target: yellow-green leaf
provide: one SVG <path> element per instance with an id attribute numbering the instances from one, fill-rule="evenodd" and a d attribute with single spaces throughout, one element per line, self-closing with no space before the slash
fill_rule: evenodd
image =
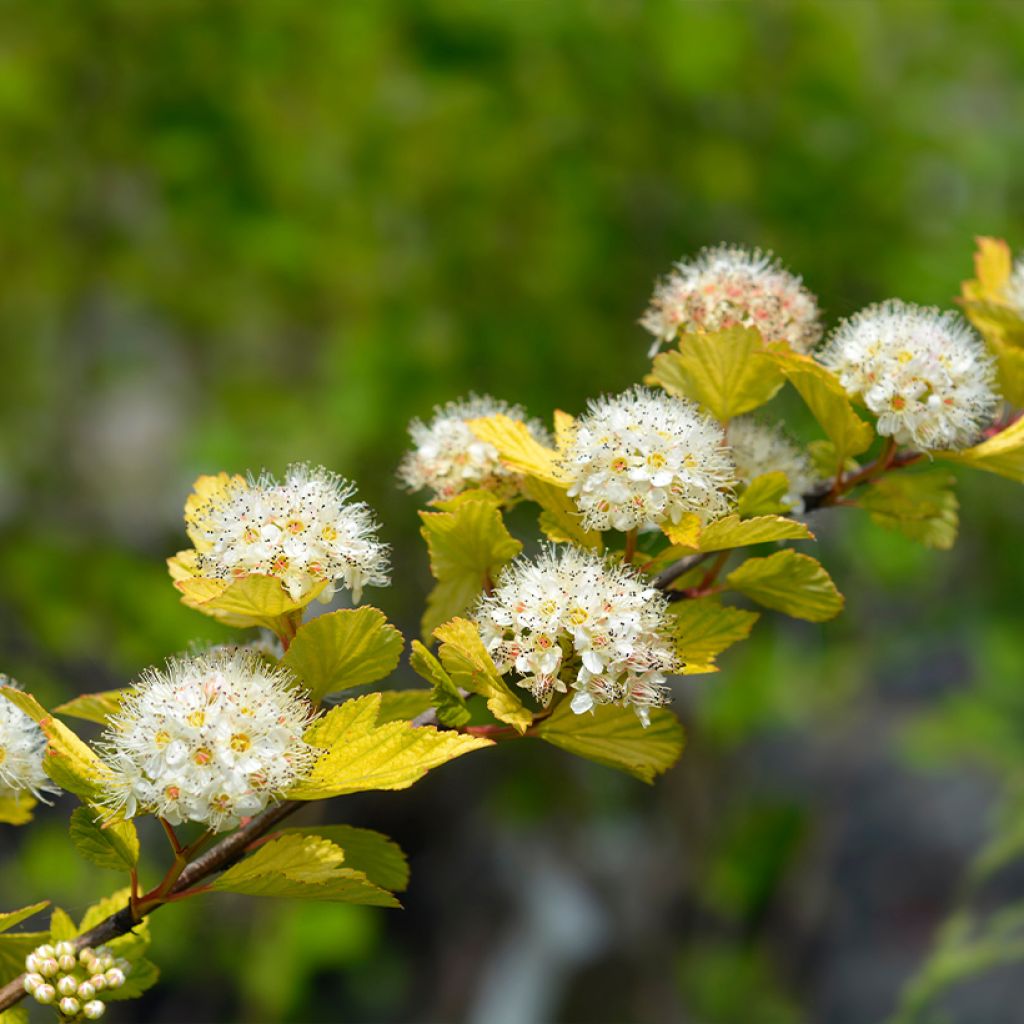
<path id="1" fill-rule="evenodd" d="M 543 445 L 534 438 L 526 424 L 502 414 L 473 420 L 468 424 L 478 438 L 493 445 L 506 465 L 524 475 L 567 487 L 568 479 L 559 466 L 558 452 Z"/>
<path id="2" fill-rule="evenodd" d="M 698 550 L 700 544 L 701 528 L 701 519 L 696 513 L 685 513 L 678 523 L 667 522 L 661 525 L 661 529 L 673 545 L 682 549 L 681 554 Z"/>
<path id="3" fill-rule="evenodd" d="M 104 1002 L 121 1001 L 137 998 L 159 981 L 160 973 L 159 968 L 153 963 L 147 959 L 137 959 L 131 961 L 131 969 L 123 985 L 116 989 L 104 988 L 102 997 Z M 112 943 L 106 944 L 114 948 Z"/>
<path id="4" fill-rule="evenodd" d="M 292 788 L 286 795 L 298 800 L 312 800 L 369 790 L 394 790 L 406 788 L 420 779 L 427 771 L 473 750 L 490 745 L 492 741 L 451 732 L 441 732 L 431 727 L 415 727 L 404 721 L 377 724 L 381 703 L 381 694 L 368 694 L 337 706 L 315 722 L 306 733 L 307 743 L 325 749 L 309 776 Z"/>
<path id="5" fill-rule="evenodd" d="M 604 765 L 627 772 L 648 783 L 672 766 L 678 759 L 684 747 L 684 733 L 678 718 L 669 710 L 657 708 L 651 709 L 649 726 L 645 729 L 632 709 L 611 705 L 599 705 L 591 712 L 578 715 L 573 712 L 568 701 L 563 701 L 551 715 L 538 724 L 535 734 L 544 740 L 569 752 Z"/>
<path id="6" fill-rule="evenodd" d="M 396 721 L 409 721 L 415 718 L 432 706 L 431 692 L 424 688 L 399 690 L 387 690 L 381 692 L 381 706 L 377 720 L 378 725 Z"/>
<path id="7" fill-rule="evenodd" d="M 476 626 L 468 620 L 457 618 L 436 629 L 434 634 L 441 645 L 437 655 L 456 686 L 484 697 L 491 713 L 499 720 L 511 725 L 523 734 L 532 722 L 533 716 L 500 676 L 478 633 Z"/>
<path id="8" fill-rule="evenodd" d="M 764 558 L 750 558 L 726 577 L 728 584 L 764 606 L 775 609 L 793 617 L 819 622 L 831 619 L 841 611 L 844 601 L 827 572 L 815 558 L 786 549 Z"/>
<path id="9" fill-rule="evenodd" d="M 875 433 L 871 425 L 858 416 L 838 379 L 822 365 L 809 357 L 797 354 L 780 346 L 773 346 L 773 357 L 780 370 L 799 393 L 822 428 L 835 446 L 837 466 L 868 448 L 874 439 Z"/>
<path id="10" fill-rule="evenodd" d="M 681 338 L 678 349 L 659 354 L 654 360 L 651 376 L 669 393 L 696 401 L 720 421 L 727 421 L 761 406 L 776 394 L 785 380 L 774 362 L 763 350 L 763 343 L 759 331 L 751 328 L 735 327 L 721 332 L 687 334 Z"/>
<path id="11" fill-rule="evenodd" d="M 583 529 L 580 513 L 574 501 L 568 495 L 564 488 L 546 481 L 530 478 L 524 482 L 523 491 L 526 497 L 540 505 L 542 510 L 539 519 L 540 530 L 551 540 L 558 542 L 570 542 L 579 546 L 599 551 L 604 547 L 600 531 Z"/>
<path id="12" fill-rule="evenodd" d="M 316 598 L 326 587 L 327 581 L 319 581 L 300 600 L 293 599 L 277 577 L 252 574 L 235 580 L 213 579 L 195 576 L 176 579 L 174 584 L 182 594 L 182 603 L 229 625 L 241 628 L 260 627 L 276 631 L 283 619 L 299 611 Z"/>
<path id="13" fill-rule="evenodd" d="M 576 419 L 570 414 L 556 409 L 553 416 L 556 447 L 559 452 L 564 451 L 572 441 L 577 426 Z"/>
<path id="14" fill-rule="evenodd" d="M 925 473 L 901 473 L 886 475 L 872 482 L 857 498 L 857 505 L 869 512 L 872 521 L 885 528 L 895 530 L 928 547 L 946 550 L 953 546 L 957 535 L 959 503 L 953 490 L 955 479 L 951 474 L 939 470 Z"/>
<path id="15" fill-rule="evenodd" d="M 758 613 L 722 605 L 714 596 L 674 602 L 669 607 L 676 652 L 685 665 L 681 674 L 695 674 L 717 671 L 716 658 L 729 647 L 747 638 L 759 617 Z"/>
<path id="16" fill-rule="evenodd" d="M 428 599 L 422 625 L 425 638 L 440 624 L 468 609 L 506 564 L 518 555 L 523 546 L 506 530 L 497 499 L 479 491 L 479 497 L 438 506 L 443 511 L 419 513 L 422 520 L 421 533 L 427 544 L 432 574 L 438 582 Z"/>
<path id="17" fill-rule="evenodd" d="M 344 609 L 319 616 L 300 627 L 281 661 L 282 665 L 291 670 L 305 686 L 312 701 L 317 704 L 327 694 L 375 682 L 387 676 L 397 667 L 404 645 L 401 633 L 388 623 L 384 614 L 370 605 L 355 609 Z"/>
<path id="18" fill-rule="evenodd" d="M 110 716 L 118 712 L 124 697 L 129 693 L 129 689 L 119 689 L 95 693 L 81 695 L 54 708 L 54 712 L 79 719 L 106 725 Z"/>
<path id="19" fill-rule="evenodd" d="M 765 544 L 770 541 L 814 541 L 814 536 L 804 523 L 777 515 L 764 515 L 749 519 L 740 519 L 738 515 L 732 514 L 711 522 L 700 530 L 694 540 L 691 531 L 669 526 L 663 527 L 674 545 L 684 554 L 697 552 L 726 551 L 731 548 L 743 548 L 752 544 Z"/>
<path id="20" fill-rule="evenodd" d="M 24 1006 L 13 1006 L 6 1010 L 0 1012 L 0 1024 L 29 1024 L 30 1018 L 28 1011 Z"/>
<path id="21" fill-rule="evenodd" d="M 937 451 L 934 456 L 1006 477 L 1018 482 L 1024 482 L 1024 415 L 1005 429 L 977 445 L 961 452 L 951 452 Z"/>
<path id="22" fill-rule="evenodd" d="M 17 932 L 0 935 L 0 980 L 4 981 L 12 979 L 22 973 L 25 969 L 25 957 L 40 945 L 50 941 L 48 930 L 38 932 Z"/>
<path id="23" fill-rule="evenodd" d="M 1024 348 L 1019 344 L 1013 344 L 1004 338 L 988 337 L 986 340 L 989 348 L 996 360 L 999 391 L 1010 404 L 1016 407 L 1024 406 Z M 1019 333 L 1024 336 L 1024 321 L 1020 321 Z"/>
<path id="24" fill-rule="evenodd" d="M 344 852 L 344 863 L 346 867 L 364 873 L 371 883 L 383 889 L 395 892 L 403 891 L 408 887 L 409 871 L 407 859 L 399 846 L 386 836 L 378 832 L 348 825 L 322 825 L 313 827 L 300 827 L 281 829 L 282 834 L 297 834 L 312 835 L 326 839 L 340 847 Z"/>
<path id="25" fill-rule="evenodd" d="M 22 792 L 15 796 L 0 798 L 0 824 L 8 824 L 17 826 L 26 824 L 32 820 L 34 810 L 37 804 L 37 800 L 27 793 Z"/>
<path id="26" fill-rule="evenodd" d="M 784 513 L 790 510 L 791 504 L 784 499 L 791 486 L 787 474 L 781 470 L 762 474 L 752 479 L 739 496 L 737 510 L 740 516 L 744 518 Z"/>
<path id="27" fill-rule="evenodd" d="M 43 763 L 44 771 L 57 785 L 91 803 L 99 803 L 104 783 L 109 775 L 109 771 L 92 749 L 64 724 L 46 712 L 29 693 L 9 687 L 1 687 L 0 693 L 32 718 L 40 727 L 48 741 Z"/>
<path id="28" fill-rule="evenodd" d="M 342 865 L 345 859 L 344 851 L 330 840 L 307 833 L 288 833 L 263 844 L 251 855 L 227 870 L 211 886 L 216 891 L 231 892 L 257 896 L 356 903 L 363 905 L 398 907 L 399 903 L 392 894 L 371 883 L 365 873 Z"/>
<path id="29" fill-rule="evenodd" d="M 437 718 L 441 724 L 451 727 L 458 727 L 468 723 L 470 716 L 470 711 L 458 688 L 435 656 L 420 641 L 413 641 L 409 666 L 432 686 L 430 701 L 437 710 Z"/>
<path id="30" fill-rule="evenodd" d="M 50 922 L 50 942 L 66 941 L 74 939 L 79 933 L 78 927 L 66 911 L 59 907 L 53 907 Z"/>
<path id="31" fill-rule="evenodd" d="M 132 975 L 136 973 L 135 966 L 149 947 L 150 942 L 149 919 L 145 918 L 135 925 L 132 931 L 105 942 L 116 956 L 129 960 L 133 965 Z M 78 934 L 85 933 L 113 914 L 122 911 L 129 903 L 130 889 L 126 886 L 97 901 L 86 910 L 78 926 Z"/>
<path id="32" fill-rule="evenodd" d="M 139 856 L 139 842 L 134 824 L 130 821 L 118 821 L 105 824 L 96 820 L 95 811 L 86 806 L 80 806 L 72 813 L 70 825 L 70 836 L 72 843 L 81 856 L 99 867 L 122 871 L 130 871 L 137 865 Z"/>
<path id="33" fill-rule="evenodd" d="M 49 901 L 44 900 L 14 911 L 0 913 L 0 934 L 9 930 L 50 905 Z"/>

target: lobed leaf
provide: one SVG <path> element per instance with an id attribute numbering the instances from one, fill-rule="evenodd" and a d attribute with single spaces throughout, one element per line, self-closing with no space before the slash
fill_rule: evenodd
<path id="1" fill-rule="evenodd" d="M 328 581 L 320 581 L 298 600 L 292 598 L 279 579 L 272 576 L 252 574 L 233 580 L 186 575 L 174 578 L 181 563 L 172 558 L 168 561 L 175 587 L 183 594 L 181 602 L 228 625 L 241 628 L 260 627 L 278 632 L 282 620 L 306 607 L 324 590 Z"/>
<path id="2" fill-rule="evenodd" d="M 1003 476 L 1018 482 L 1024 482 L 1024 415 L 1008 426 L 974 447 L 958 452 L 937 451 L 932 453 L 937 457 Z"/>
<path id="3" fill-rule="evenodd" d="M 835 448 L 836 469 L 848 458 L 866 450 L 875 438 L 873 427 L 857 415 L 844 389 L 834 374 L 810 357 L 796 354 L 784 346 L 774 345 L 772 351 L 775 363 L 801 396 Z"/>
<path id="4" fill-rule="evenodd" d="M 541 506 L 539 525 L 542 532 L 552 541 L 573 543 L 579 546 L 599 551 L 603 549 L 603 540 L 600 531 L 585 529 L 582 525 L 582 517 L 574 501 L 569 497 L 564 488 L 546 481 L 529 478 L 523 484 L 524 496 Z"/>
<path id="5" fill-rule="evenodd" d="M 513 726 L 521 735 L 532 724 L 533 716 L 499 674 L 479 635 L 476 626 L 466 619 L 456 618 L 435 630 L 434 634 L 441 644 L 438 653 L 441 662 L 456 686 L 484 697 L 488 708 L 494 717 Z"/>
<path id="6" fill-rule="evenodd" d="M 405 854 L 395 842 L 379 832 L 349 825 L 323 825 L 312 827 L 299 827 L 282 829 L 281 834 L 295 834 L 312 835 L 326 839 L 340 847 L 344 853 L 344 864 L 349 868 L 363 873 L 373 885 L 395 892 L 404 891 L 409 885 L 409 867 Z"/>
<path id="7" fill-rule="evenodd" d="M 568 752 L 616 769 L 624 771 L 647 783 L 672 766 L 682 753 L 684 742 L 683 728 L 675 714 L 663 708 L 651 708 L 650 725 L 645 728 L 632 709 L 611 705 L 599 705 L 591 712 L 578 715 L 573 712 L 568 701 L 562 701 L 550 716 L 540 722 L 532 734 Z"/>
<path id="8" fill-rule="evenodd" d="M 750 481 L 739 496 L 737 506 L 737 512 L 743 518 L 784 513 L 790 510 L 791 504 L 784 499 L 790 488 L 788 476 L 784 471 L 779 470 L 759 475 Z"/>
<path id="9" fill-rule="evenodd" d="M 461 496 L 461 500 L 437 506 L 443 511 L 419 513 L 422 521 L 421 534 L 427 543 L 431 572 L 438 582 L 428 599 L 422 625 L 424 636 L 428 636 L 438 625 L 467 610 L 506 564 L 518 555 L 523 546 L 506 529 L 497 498 L 486 492 L 474 492 L 472 497 Z"/>
<path id="10" fill-rule="evenodd" d="M 315 618 L 299 628 L 281 661 L 304 685 L 312 702 L 319 703 L 326 694 L 372 683 L 386 677 L 397 667 L 405 643 L 400 632 L 388 622 L 384 614 L 370 605 L 358 608 L 339 610 Z"/>
<path id="11" fill-rule="evenodd" d="M 91 803 L 99 803 L 104 781 L 110 773 L 92 749 L 64 724 L 47 713 L 33 696 L 23 691 L 4 686 L 0 688 L 0 693 L 32 718 L 40 727 L 48 741 L 43 763 L 44 771 L 57 785 Z"/>
<path id="12" fill-rule="evenodd" d="M 681 338 L 678 349 L 659 354 L 654 360 L 651 377 L 670 394 L 696 401 L 718 420 L 724 422 L 757 408 L 769 401 L 782 387 L 784 379 L 777 365 L 765 351 L 760 333 L 754 328 L 734 327 L 724 331 L 688 334 Z"/>
<path id="13" fill-rule="evenodd" d="M 48 931 L 36 932 L 14 932 L 0 935 L 0 979 L 5 981 L 16 977 L 25 971 L 25 957 L 40 945 L 48 942 L 50 937 Z"/>
<path id="14" fill-rule="evenodd" d="M 950 474 L 940 470 L 926 473 L 901 473 L 884 476 L 874 481 L 857 496 L 856 504 L 868 512 L 873 522 L 887 529 L 895 530 L 928 547 L 946 550 L 953 546 L 957 535 L 959 503 L 953 489 L 955 478 Z"/>
<path id="15" fill-rule="evenodd" d="M 530 432 L 526 424 L 502 414 L 471 420 L 469 426 L 479 439 L 493 445 L 506 465 L 524 475 L 564 487 L 568 487 L 568 480 L 564 472 L 559 466 L 558 452 L 539 443 Z"/>
<path id="16" fill-rule="evenodd" d="M 431 692 L 424 688 L 416 688 L 404 690 L 386 690 L 381 692 L 381 706 L 377 719 L 377 724 L 381 725 L 392 721 L 408 721 L 415 718 L 432 706 Z"/>
<path id="17" fill-rule="evenodd" d="M 759 613 L 722 605 L 715 596 L 675 602 L 669 606 L 676 653 L 685 665 L 681 674 L 694 674 L 717 671 L 715 661 L 718 655 L 736 643 L 748 638 Z"/>
<path id="18" fill-rule="evenodd" d="M 17 826 L 26 824 L 32 820 L 34 810 L 37 805 L 38 801 L 28 793 L 23 792 L 14 796 L 0 797 L 0 824 L 7 824 Z"/>
<path id="19" fill-rule="evenodd" d="M 438 721 L 444 725 L 457 728 L 467 723 L 470 718 L 470 711 L 459 689 L 434 655 L 420 641 L 413 641 L 410 659 L 410 667 L 431 685 L 430 703 L 436 708 Z"/>
<path id="20" fill-rule="evenodd" d="M 80 806 L 73 811 L 70 823 L 70 837 L 73 845 L 80 855 L 98 867 L 121 871 L 130 871 L 136 867 L 139 857 L 139 842 L 135 826 L 131 821 L 117 821 L 104 824 L 96 820 L 94 811 L 86 806 Z"/>
<path id="21" fill-rule="evenodd" d="M 748 559 L 726 577 L 728 584 L 764 606 L 780 611 L 790 616 L 816 622 L 825 621 L 834 617 L 842 610 L 844 600 L 827 572 L 815 558 L 786 549 L 767 557 Z"/>
<path id="22" fill-rule="evenodd" d="M 50 905 L 49 901 L 44 900 L 14 911 L 0 913 L 0 933 L 4 933 Z"/>
<path id="23" fill-rule="evenodd" d="M 256 896 L 354 903 L 364 905 L 398 907 L 399 903 L 391 893 L 371 883 L 365 873 L 342 865 L 346 857 L 343 849 L 329 840 L 314 834 L 290 832 L 261 845 L 254 853 L 227 870 L 212 885 L 212 890 Z"/>
<path id="24" fill-rule="evenodd" d="M 368 790 L 394 790 L 408 788 L 431 769 L 475 749 L 491 745 L 491 740 L 449 732 L 441 732 L 431 727 L 415 727 L 406 721 L 376 724 L 381 704 L 381 694 L 368 694 L 337 706 L 310 727 L 305 738 L 312 745 L 325 749 L 309 775 L 289 790 L 286 797 L 301 800 L 313 800 Z"/>
<path id="25" fill-rule="evenodd" d="M 123 698 L 129 693 L 129 689 L 119 689 L 81 695 L 54 708 L 54 712 L 106 726 L 110 716 L 117 713 L 120 709 Z"/>

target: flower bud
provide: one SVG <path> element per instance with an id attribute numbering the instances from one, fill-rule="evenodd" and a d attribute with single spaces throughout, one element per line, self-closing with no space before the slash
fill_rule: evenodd
<path id="1" fill-rule="evenodd" d="M 89 1020 L 98 1020 L 105 1014 L 106 1006 L 101 1000 L 92 1000 L 84 1005 L 82 1012 L 83 1016 Z"/>
<path id="2" fill-rule="evenodd" d="M 58 992 L 63 996 L 72 996 L 76 995 L 78 988 L 78 982 L 72 975 L 63 975 L 58 981 L 56 987 Z"/>
<path id="3" fill-rule="evenodd" d="M 55 950 L 53 946 L 49 944 L 45 944 L 40 946 L 35 950 L 35 954 L 42 959 L 54 957 L 55 955 Z"/>
<path id="4" fill-rule="evenodd" d="M 75 998 L 70 996 L 61 999 L 58 1005 L 61 1013 L 69 1017 L 74 1017 L 78 1015 L 81 1008 L 80 1002 Z"/>
<path id="5" fill-rule="evenodd" d="M 65 940 L 57 943 L 54 947 L 54 956 L 59 959 L 62 957 L 70 955 L 73 956 L 75 952 L 74 945 L 70 942 Z"/>
<path id="6" fill-rule="evenodd" d="M 68 973 L 74 971 L 78 963 L 75 955 L 65 954 L 59 957 L 58 964 L 61 971 Z"/>
<path id="7" fill-rule="evenodd" d="M 47 978 L 51 978 L 57 974 L 59 970 L 58 962 L 52 957 L 48 957 L 42 959 L 38 967 L 38 972 Z"/>
<path id="8" fill-rule="evenodd" d="M 118 988 L 124 985 L 125 981 L 125 974 L 119 967 L 113 967 L 106 972 L 105 976 L 107 986 L 112 989 Z"/>
<path id="9" fill-rule="evenodd" d="M 96 989 L 89 980 L 77 985 L 77 990 L 75 994 L 82 1000 L 87 1002 L 93 999 L 96 993 Z"/>
<path id="10" fill-rule="evenodd" d="M 33 994 L 34 999 L 39 1003 L 45 1005 L 52 1004 L 56 998 L 56 990 L 50 983 L 44 983 L 37 987 Z"/>
<path id="11" fill-rule="evenodd" d="M 86 946 L 81 949 L 78 954 L 79 960 L 83 963 L 96 957 L 96 952 L 92 947 Z"/>
<path id="12" fill-rule="evenodd" d="M 107 983 L 106 979 L 102 973 L 96 973 L 89 979 L 89 983 L 93 986 L 94 990 L 98 992 L 107 987 Z"/>
<path id="13" fill-rule="evenodd" d="M 106 953 L 99 958 L 98 962 L 100 970 L 105 971 L 110 969 L 114 964 L 114 958 L 109 954 Z"/>
<path id="14" fill-rule="evenodd" d="M 27 973 L 22 984 L 27 994 L 34 994 L 39 987 L 45 984 L 45 980 L 39 973 Z"/>
<path id="15" fill-rule="evenodd" d="M 42 958 L 38 957 L 36 953 L 34 952 L 27 955 L 25 959 L 25 968 L 28 973 L 37 972 Z"/>

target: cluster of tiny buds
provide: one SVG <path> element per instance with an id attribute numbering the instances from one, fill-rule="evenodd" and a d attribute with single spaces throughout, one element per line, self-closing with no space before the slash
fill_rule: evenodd
<path id="1" fill-rule="evenodd" d="M 68 941 L 39 946 L 25 958 L 24 990 L 42 1005 L 55 1005 L 62 1017 L 71 1020 L 97 1020 L 106 1012 L 106 1005 L 98 995 L 103 991 L 117 989 L 124 985 L 130 966 L 127 961 L 115 958 L 106 946 L 95 949 L 87 946 L 76 953 L 74 944 Z"/>

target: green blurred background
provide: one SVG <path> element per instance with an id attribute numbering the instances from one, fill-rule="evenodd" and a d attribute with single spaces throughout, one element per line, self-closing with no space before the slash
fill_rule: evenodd
<path id="1" fill-rule="evenodd" d="M 384 521 L 401 585 L 368 596 L 412 635 L 429 582 L 413 499 L 393 483 L 408 419 L 471 389 L 495 393 L 544 416 L 641 378 L 648 339 L 636 325 L 656 276 L 681 256 L 720 239 L 773 248 L 808 281 L 831 320 L 887 295 L 948 306 L 971 267 L 972 235 L 986 232 L 1024 243 L 1024 6 L 1016 2 L 387 2 L 343 3 L 6 0 L 0 17 L 0 666 L 47 700 L 120 685 L 169 653 L 227 634 L 178 604 L 161 561 L 184 543 L 180 507 L 196 474 L 313 460 L 354 478 Z M 681 1021 L 708 1024 L 857 1024 L 886 1018 L 959 899 L 967 863 L 1008 820 L 1024 774 L 1021 490 L 1005 480 L 964 479 L 961 542 L 953 553 L 924 552 L 846 512 L 817 521 L 826 560 L 849 599 L 847 614 L 824 629 L 764 619 L 753 641 L 726 656 L 719 676 L 688 678 L 676 691 L 691 743 L 680 765 L 653 790 L 548 749 L 509 748 L 444 767 L 410 792 L 337 801 L 336 818 L 389 831 L 411 855 L 414 883 L 403 912 L 208 899 L 160 912 L 153 950 L 165 980 L 145 1001 L 110 1011 L 120 1021 Z M 0 834 L 0 907 L 50 896 L 77 913 L 118 882 L 76 860 L 64 838 L 65 800 L 30 828 Z M 1024 978 L 1007 966 L 969 980 L 941 998 L 945 1021 L 1024 1022 Z M 1010 869 L 982 894 L 996 908 L 1024 897 L 1024 877 Z"/>

